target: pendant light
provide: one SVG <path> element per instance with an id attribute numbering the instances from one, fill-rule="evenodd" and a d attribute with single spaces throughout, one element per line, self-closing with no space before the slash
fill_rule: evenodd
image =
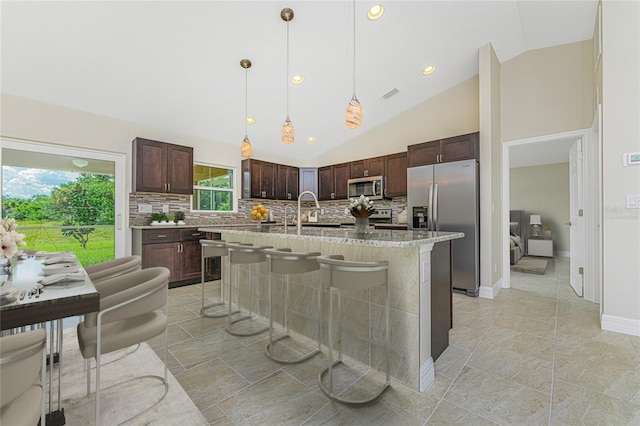
<path id="1" fill-rule="evenodd" d="M 245 125 L 245 136 L 243 141 L 241 145 L 241 152 L 243 158 L 251 158 L 252 154 L 252 145 L 247 135 L 247 124 L 248 110 L 247 106 L 248 90 L 248 83 L 247 85 L 248 77 L 248 70 L 252 64 L 249 59 L 242 59 L 240 62 L 241 67 L 245 69 L 245 115 L 244 119 Z"/>
<path id="2" fill-rule="evenodd" d="M 346 118 L 346 127 L 350 129 L 356 129 L 360 127 L 362 119 L 363 110 L 356 96 L 356 34 L 355 30 L 356 16 L 355 14 L 356 8 L 355 0 L 353 0 L 353 93 L 352 98 L 347 106 L 345 118 Z"/>
<path id="3" fill-rule="evenodd" d="M 293 144 L 295 137 L 295 131 L 289 116 L 289 23 L 294 17 L 294 13 L 292 9 L 288 8 L 283 8 L 280 15 L 282 20 L 286 21 L 287 25 L 286 60 L 287 60 L 286 67 L 286 93 L 287 115 L 281 131 L 281 136 L 283 144 Z"/>

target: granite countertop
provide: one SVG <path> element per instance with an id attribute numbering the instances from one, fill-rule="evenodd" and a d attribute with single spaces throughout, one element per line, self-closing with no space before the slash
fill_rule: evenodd
<path id="1" fill-rule="evenodd" d="M 144 230 L 149 229 L 175 229 L 196 228 L 200 228 L 205 226 L 210 227 L 241 227 L 256 226 L 256 224 L 248 223 L 243 224 L 196 224 L 174 225 L 130 225 L 129 228 L 132 229 L 142 229 Z"/>
<path id="2" fill-rule="evenodd" d="M 293 229 L 286 229 L 282 226 L 263 226 L 259 229 L 255 224 L 242 227 L 231 227 L 217 225 L 201 226 L 197 229 L 203 232 L 214 232 L 240 235 L 245 234 L 268 234 L 275 237 L 286 239 L 297 239 L 334 242 L 352 244 L 376 246 L 401 247 L 411 247 L 447 241 L 464 237 L 464 233 L 460 232 L 410 231 L 404 230 L 372 230 L 366 235 L 356 235 L 353 229 L 341 228 L 306 227 L 299 236 Z"/>

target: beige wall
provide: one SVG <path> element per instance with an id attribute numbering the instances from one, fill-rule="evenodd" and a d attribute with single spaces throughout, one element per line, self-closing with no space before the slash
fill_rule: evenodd
<path id="1" fill-rule="evenodd" d="M 352 139 L 334 149 L 312 159 L 310 166 L 321 166 L 399 152 L 406 151 L 408 145 L 479 131 L 478 94 L 478 76 L 474 76 L 460 84 L 399 115 Z"/>
<path id="2" fill-rule="evenodd" d="M 540 214 L 543 224 L 551 227 L 551 231 L 554 242 L 554 252 L 563 252 L 567 255 L 570 250 L 568 226 L 564 225 L 569 219 L 569 163 L 558 163 L 545 165 L 514 168 L 510 169 L 510 210 L 525 210 L 527 222 L 530 214 Z"/>
<path id="3" fill-rule="evenodd" d="M 585 41 L 526 52 L 502 64 L 501 81 L 501 105 L 502 141 L 509 141 L 588 128 L 593 117 L 592 98 L 593 71 L 592 48 L 592 41 Z"/>
<path id="4" fill-rule="evenodd" d="M 603 306 L 603 329 L 618 329 L 626 326 L 640 336 L 640 247 L 640 209 L 625 209 L 625 194 L 640 194 L 640 166 L 622 167 L 622 153 L 640 151 L 640 2 L 604 1 L 602 5 L 603 29 L 602 78 L 603 127 L 603 151 L 602 155 L 603 177 L 603 228 L 604 240 L 603 275 L 604 283 Z"/>

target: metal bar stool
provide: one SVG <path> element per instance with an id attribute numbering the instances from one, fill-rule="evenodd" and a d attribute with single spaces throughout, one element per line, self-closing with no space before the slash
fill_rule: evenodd
<path id="1" fill-rule="evenodd" d="M 266 347 L 266 355 L 273 360 L 282 363 L 291 364 L 301 362 L 320 352 L 321 338 L 321 291 L 322 287 L 318 284 L 318 311 L 316 320 L 318 326 L 317 333 L 317 348 L 305 354 L 295 358 L 286 358 L 273 354 L 275 343 L 290 336 L 289 325 L 289 278 L 291 274 L 300 274 L 315 271 L 319 269 L 317 259 L 320 254 L 319 252 L 305 253 L 297 253 L 293 252 L 289 249 L 269 249 L 265 251 L 269 268 L 269 342 Z M 284 303 L 284 335 L 274 340 L 273 313 L 273 274 L 285 274 Z"/>
<path id="2" fill-rule="evenodd" d="M 372 401 L 379 397 L 389 385 L 390 381 L 389 357 L 390 345 L 389 304 L 388 261 L 370 262 L 356 262 L 337 259 L 336 256 L 326 257 L 317 257 L 320 268 L 320 283 L 328 285 L 329 291 L 328 338 L 328 367 L 319 373 L 318 379 L 321 390 L 329 397 L 340 402 L 350 404 L 364 404 Z M 386 380 L 384 384 L 370 397 L 359 399 L 351 399 L 339 396 L 333 391 L 334 367 L 342 362 L 341 339 L 341 317 L 342 311 L 340 290 L 369 290 L 379 286 L 385 286 L 385 332 L 384 341 Z M 338 305 L 337 319 L 338 323 L 338 359 L 334 364 L 333 357 L 333 293 L 337 293 Z M 323 379 L 328 373 L 329 379 L 329 387 L 324 384 Z M 371 342 L 369 342 L 369 350 L 371 350 Z M 369 329 L 371 324 L 369 319 Z"/>
<path id="3" fill-rule="evenodd" d="M 242 321 L 249 320 L 258 320 L 252 311 L 249 305 L 249 315 L 242 315 L 238 318 L 233 318 L 232 308 L 234 275 L 237 282 L 237 304 L 238 310 L 241 314 L 239 279 L 239 264 L 252 264 L 264 262 L 266 261 L 265 249 L 273 248 L 270 246 L 257 246 L 237 244 L 231 244 L 227 244 L 230 265 L 237 268 L 231 268 L 229 284 L 229 320 L 227 330 L 230 334 L 240 336 L 250 336 L 258 334 L 268 330 L 268 326 L 262 327 L 252 330 L 246 331 L 238 330 L 238 326 L 233 326 Z M 252 271 L 249 267 L 248 282 L 249 286 L 249 294 L 251 293 L 252 275 Z M 255 312 L 258 312 L 259 302 L 259 298 L 256 293 L 255 302 Z M 251 299 L 248 304 L 251 305 Z M 235 274 L 232 272 L 235 269 Z"/>
<path id="4" fill-rule="evenodd" d="M 212 240 L 202 239 L 200 243 L 202 247 L 201 264 L 201 287 L 202 291 L 201 300 L 201 316 L 212 318 L 220 318 L 228 315 L 229 313 L 225 310 L 219 313 L 211 313 L 207 312 L 207 309 L 225 305 L 224 298 L 224 269 L 224 260 L 223 258 L 228 256 L 228 244 L 241 244 L 237 242 L 227 242 L 223 240 Z M 206 259 L 212 257 L 221 257 L 221 262 L 220 271 L 221 275 L 220 282 L 220 297 L 219 301 L 205 306 L 205 299 L 204 295 L 205 287 L 205 265 Z"/>

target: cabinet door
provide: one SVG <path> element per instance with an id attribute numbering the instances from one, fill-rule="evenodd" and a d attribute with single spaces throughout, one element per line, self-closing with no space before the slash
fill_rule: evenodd
<path id="1" fill-rule="evenodd" d="M 305 191 L 311 191 L 318 196 L 318 168 L 299 168 L 299 182 L 300 182 L 298 195 Z M 313 199 L 312 195 L 305 194 L 302 198 L 302 200 L 307 201 L 312 201 Z"/>
<path id="2" fill-rule="evenodd" d="M 333 166 L 334 182 L 334 194 L 335 194 L 333 198 L 338 199 L 344 199 L 348 198 L 348 181 L 350 173 L 350 163 L 341 163 Z"/>
<path id="3" fill-rule="evenodd" d="M 184 241 L 180 243 L 180 280 L 184 280 L 197 278 L 201 278 L 201 246 L 198 239 L 195 241 Z"/>
<path id="4" fill-rule="evenodd" d="M 441 140 L 442 153 L 440 162 L 448 162 L 471 159 L 478 159 L 478 133 L 468 134 Z"/>
<path id="5" fill-rule="evenodd" d="M 358 178 L 365 177 L 365 173 L 366 167 L 365 160 L 358 160 L 356 161 L 352 161 L 350 164 L 350 178 Z"/>
<path id="6" fill-rule="evenodd" d="M 275 191 L 275 198 L 279 200 L 283 200 L 287 199 L 287 175 L 289 166 L 279 164 L 277 167 L 277 177 L 275 185 L 276 190 Z"/>
<path id="7" fill-rule="evenodd" d="M 193 148 L 171 144 L 167 144 L 167 181 L 168 187 L 166 192 L 180 194 L 193 194 Z"/>
<path id="8" fill-rule="evenodd" d="M 247 160 L 249 164 L 250 184 L 250 198 L 262 198 L 262 191 L 261 187 L 262 177 L 262 162 L 255 160 Z"/>
<path id="9" fill-rule="evenodd" d="M 399 153 L 385 156 L 385 166 L 386 172 L 385 179 L 385 196 L 388 197 L 407 196 L 407 167 L 408 161 L 406 152 Z"/>
<path id="10" fill-rule="evenodd" d="M 335 197 L 334 190 L 334 183 L 332 166 L 327 166 L 318 168 L 318 196 L 319 200 L 329 200 Z"/>
<path id="11" fill-rule="evenodd" d="M 440 140 L 434 141 L 408 146 L 408 163 L 409 167 L 413 167 L 438 163 L 438 157 L 441 153 L 440 148 Z"/>
<path id="12" fill-rule="evenodd" d="M 373 157 L 375 158 L 370 158 L 366 160 L 365 177 L 373 176 L 385 176 L 385 157 Z"/>
<path id="13" fill-rule="evenodd" d="M 299 193 L 299 169 L 296 167 L 288 167 L 287 174 L 287 180 L 286 178 L 287 186 L 286 199 L 291 200 L 297 200 Z"/>
<path id="14" fill-rule="evenodd" d="M 160 266 L 168 268 L 170 272 L 169 282 L 171 282 L 179 280 L 179 262 L 178 243 L 161 243 L 157 244 L 142 244 L 142 267 L 143 269 Z"/>
<path id="15" fill-rule="evenodd" d="M 166 184 L 167 180 L 166 171 L 167 152 L 165 143 L 141 138 L 136 138 L 133 142 L 134 163 L 135 167 L 133 187 L 134 191 L 145 192 L 166 192 Z"/>
<path id="16" fill-rule="evenodd" d="M 263 198 L 275 199 L 275 185 L 277 174 L 277 165 L 273 163 L 263 162 L 262 166 L 261 187 L 261 191 L 263 195 Z"/>

